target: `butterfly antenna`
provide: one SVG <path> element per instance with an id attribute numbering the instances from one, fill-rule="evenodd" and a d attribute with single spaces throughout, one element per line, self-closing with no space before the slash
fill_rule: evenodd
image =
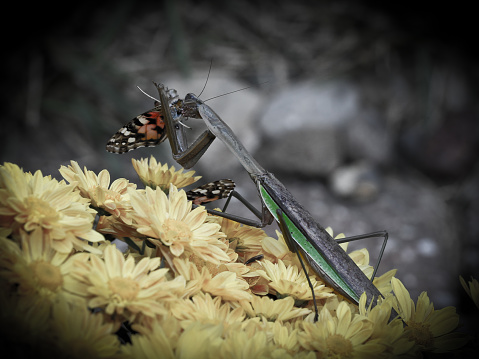
<path id="1" fill-rule="evenodd" d="M 137 87 L 143 94 L 152 99 L 158 102 L 159 102 L 161 101 L 157 99 L 150 95 L 144 91 L 138 86 Z"/>
<path id="2" fill-rule="evenodd" d="M 247 87 L 233 91 L 222 94 L 208 99 L 203 101 L 204 102 L 206 102 L 213 99 L 227 95 L 244 90 L 252 87 L 254 86 L 249 86 Z M 266 81 L 259 84 L 260 85 L 267 83 L 269 81 Z"/>
<path id="3" fill-rule="evenodd" d="M 209 70 L 208 72 L 206 81 L 202 90 L 198 96 L 199 98 L 205 89 L 210 75 L 210 74 L 212 66 L 212 58 L 210 61 L 210 65 Z"/>

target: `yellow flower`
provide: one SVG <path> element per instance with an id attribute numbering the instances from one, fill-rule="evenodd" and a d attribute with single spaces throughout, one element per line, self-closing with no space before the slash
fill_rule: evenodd
<path id="1" fill-rule="evenodd" d="M 220 356 L 218 352 L 224 341 L 222 337 L 224 329 L 223 325 L 219 324 L 202 323 L 198 322 L 194 322 L 184 330 L 178 341 L 176 351 L 176 358 L 234 358 L 230 356 Z"/>
<path id="2" fill-rule="evenodd" d="M 118 179 L 110 184 L 110 175 L 107 170 L 103 170 L 97 175 L 92 171 L 86 169 L 82 170 L 76 161 L 71 161 L 71 166 L 61 166 L 59 171 L 66 180 L 71 184 L 76 186 L 79 190 L 82 196 L 91 200 L 91 205 L 96 208 L 100 208 L 115 216 L 124 218 L 127 211 L 131 210 L 131 206 L 129 203 L 129 197 L 127 193 L 128 188 L 136 189 L 136 185 L 123 178 Z"/>
<path id="3" fill-rule="evenodd" d="M 53 307 L 51 325 L 50 329 L 55 337 L 53 342 L 54 346 L 63 357 L 74 358 L 112 358 L 118 356 L 120 349 L 120 342 L 115 334 L 115 328 L 113 323 L 104 322 L 104 318 L 101 313 L 93 314 L 85 306 L 69 305 L 63 301 L 58 301 Z"/>
<path id="4" fill-rule="evenodd" d="M 183 173 L 183 169 L 176 171 L 172 165 L 168 170 L 168 164 L 161 165 L 152 155 L 150 158 L 150 163 L 148 163 L 148 159 L 144 158 L 140 160 L 131 159 L 133 166 L 143 184 L 152 188 L 160 187 L 162 191 L 168 192 L 171 183 L 178 188 L 185 187 L 195 182 L 201 178 L 201 176 L 193 177 L 194 171 Z"/>
<path id="5" fill-rule="evenodd" d="M 318 352 L 318 357 L 325 358 L 376 358 L 381 356 L 386 347 L 377 339 L 370 340 L 373 329 L 372 323 L 368 319 L 363 316 L 359 315 L 354 316 L 346 302 L 341 302 L 337 309 L 335 318 L 332 316 L 327 308 L 323 308 L 320 313 L 318 322 L 314 323 L 308 322 L 302 322 L 303 330 L 298 333 L 300 343 L 306 350 L 314 350 Z"/>
<path id="6" fill-rule="evenodd" d="M 220 272 L 218 269 L 211 269 L 212 264 L 201 267 L 201 273 L 199 269 L 194 263 L 187 259 L 173 258 L 173 267 L 187 282 L 184 296 L 187 297 L 194 295 L 202 291 L 210 294 L 214 296 L 218 296 L 227 301 L 250 300 L 252 295 L 247 291 L 249 287 L 248 283 L 237 275 L 235 272 L 225 271 Z"/>
<path id="7" fill-rule="evenodd" d="M 261 242 L 262 248 L 265 253 L 265 259 L 267 259 L 276 264 L 278 258 L 289 264 L 296 260 L 297 256 L 296 254 L 290 251 L 286 243 L 282 234 L 278 231 L 275 232 L 278 238 L 277 240 L 271 237 L 264 238 Z"/>
<path id="8" fill-rule="evenodd" d="M 211 357 L 217 357 L 231 359 L 256 358 L 270 358 L 274 348 L 273 343 L 268 339 L 267 335 L 264 331 L 258 332 L 251 336 L 244 331 L 235 331 L 229 330 L 224 341 L 221 344 L 220 351 L 217 355 Z"/>
<path id="9" fill-rule="evenodd" d="M 293 265 L 289 265 L 286 267 L 282 260 L 278 260 L 278 263 L 273 263 L 267 260 L 261 262 L 264 270 L 256 270 L 256 273 L 262 277 L 270 281 L 269 286 L 275 290 L 280 297 L 291 296 L 296 300 L 303 301 L 312 299 L 312 293 L 307 280 L 306 276 L 302 270 Z M 317 281 L 314 276 L 310 276 L 310 280 L 313 286 L 316 300 L 333 296 L 331 288 L 327 287 L 321 282 Z"/>
<path id="10" fill-rule="evenodd" d="M 287 297 L 282 299 L 274 300 L 265 296 L 266 297 L 253 296 L 251 301 L 240 301 L 241 305 L 250 318 L 258 317 L 263 318 L 269 321 L 274 321 L 278 320 L 282 322 L 295 318 L 304 316 L 312 312 L 311 310 L 306 308 L 298 308 L 294 306 L 295 303 L 293 297 Z"/>
<path id="11" fill-rule="evenodd" d="M 4 278 L 6 282 L 15 285 L 17 293 L 27 296 L 36 295 L 52 301 L 62 296 L 66 301 L 84 304 L 84 299 L 70 293 L 70 290 L 75 282 L 71 276 L 73 259 L 67 254 L 61 253 L 53 250 L 43 234 L 41 228 L 37 228 L 30 235 L 21 230 L 21 235 L 20 246 L 14 241 L 4 238 L 0 238 L 0 245 L 1 249 L 0 260 L 0 275 Z"/>
<path id="12" fill-rule="evenodd" d="M 466 338 L 459 333 L 452 332 L 458 326 L 459 318 L 454 307 L 447 307 L 439 310 L 435 310 L 425 291 L 419 295 L 416 306 L 410 297 L 409 293 L 400 280 L 396 278 L 392 278 L 392 287 L 397 300 L 395 307 L 398 314 L 407 325 L 405 328 L 405 336 L 410 340 L 414 341 L 419 349 L 425 351 L 431 351 L 435 353 L 441 353 L 451 351 L 461 347 L 466 343 Z"/>
<path id="13" fill-rule="evenodd" d="M 131 339 L 131 344 L 121 345 L 122 353 L 126 355 L 128 358 L 147 359 L 161 356 L 161 358 L 170 359 L 178 358 L 175 353 L 179 336 L 180 336 L 181 330 L 180 322 L 174 317 L 168 316 L 168 317 L 155 321 L 151 327 L 147 327 L 136 325 L 131 326 L 140 334 L 133 335 Z"/>
<path id="14" fill-rule="evenodd" d="M 460 276 L 460 280 L 461 284 L 468 295 L 473 301 L 478 309 L 479 307 L 479 283 L 476 278 L 471 277 L 471 281 L 467 284 L 466 283 L 462 276 Z"/>
<path id="15" fill-rule="evenodd" d="M 235 323 L 243 321 L 245 317 L 244 310 L 238 307 L 232 310 L 231 306 L 225 302 L 223 305 L 221 296 L 213 299 L 209 293 L 197 295 L 190 299 L 185 299 L 174 303 L 171 308 L 171 312 L 177 319 L 181 320 L 181 325 L 185 328 L 193 322 L 197 322 L 219 324 L 223 324 L 226 326 L 231 323 Z"/>
<path id="16" fill-rule="evenodd" d="M 268 237 L 262 229 L 241 224 L 241 223 L 217 216 L 212 215 L 208 217 L 208 221 L 220 224 L 222 232 L 226 234 L 226 239 L 230 242 L 237 252 L 243 257 L 245 253 L 249 253 L 251 255 L 257 255 L 261 250 L 261 239 Z"/>
<path id="17" fill-rule="evenodd" d="M 392 304 L 394 298 L 390 296 L 379 302 L 373 309 L 371 302 L 369 308 L 366 308 L 366 295 L 364 292 L 359 299 L 359 313 L 370 320 L 373 326 L 373 330 L 370 339 L 378 339 L 386 348 L 387 356 L 397 357 L 401 355 L 407 355 L 411 353 L 416 342 L 410 340 L 404 336 L 404 325 L 403 321 L 397 318 L 389 322 L 391 314 Z"/>
<path id="18" fill-rule="evenodd" d="M 206 208 L 200 206 L 191 211 L 192 203 L 187 200 L 185 191 L 179 190 L 172 184 L 169 191 L 169 197 L 162 191 L 152 189 L 147 187 L 145 192 L 130 190 L 131 202 L 135 212 L 131 214 L 138 232 L 147 237 L 149 241 L 158 246 L 170 262 L 170 253 L 174 256 L 179 257 L 186 251 L 195 254 L 201 258 L 212 263 L 228 262 L 230 259 L 226 253 L 227 247 L 220 239 L 225 237 L 218 224 L 204 222 L 207 216 Z M 169 254 L 165 250 L 165 246 L 169 248 Z"/>
<path id="19" fill-rule="evenodd" d="M 296 353 L 299 349 L 298 328 L 293 329 L 292 325 L 287 325 L 290 323 L 283 324 L 279 321 L 274 321 L 272 327 L 273 341 L 276 346 L 286 351 L 286 353 L 292 354 Z"/>
<path id="20" fill-rule="evenodd" d="M 53 249 L 63 253 L 70 253 L 73 248 L 78 250 L 97 251 L 87 242 L 99 242 L 105 240 L 101 234 L 92 229 L 94 217 L 96 212 L 88 206 L 88 200 L 84 199 L 74 190 L 74 186 L 66 185 L 63 181 L 59 182 L 49 176 L 44 178 L 40 170 L 33 175 L 24 172 L 17 166 L 6 162 L 5 165 L 0 167 L 0 225 L 12 228 L 15 236 L 19 234 L 20 229 L 30 232 L 37 228 L 41 228 L 45 237 L 50 243 Z"/>
<path id="21" fill-rule="evenodd" d="M 117 314 L 122 318 L 132 321 L 140 314 L 150 317 L 166 314 L 166 309 L 161 302 L 174 300 L 178 298 L 172 292 L 180 287 L 184 287 L 184 281 L 178 280 L 168 281 L 165 276 L 169 269 L 157 269 L 160 264 L 160 258 L 143 258 L 136 265 L 133 255 L 126 258 L 113 244 L 104 249 L 104 258 L 102 259 L 95 255 L 91 255 L 90 262 L 76 262 L 75 277 L 86 286 L 86 290 L 75 294 L 83 295 L 87 298 L 89 308 L 104 308 L 107 315 Z"/>

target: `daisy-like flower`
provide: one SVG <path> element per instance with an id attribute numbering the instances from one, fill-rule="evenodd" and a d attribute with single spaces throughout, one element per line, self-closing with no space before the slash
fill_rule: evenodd
<path id="1" fill-rule="evenodd" d="M 7 163 L 0 167 L 0 226 L 11 227 L 15 236 L 19 234 L 20 229 L 30 232 L 40 227 L 44 235 L 50 243 L 53 249 L 63 253 L 70 253 L 72 249 L 92 251 L 96 250 L 87 242 L 99 242 L 105 240 L 101 234 L 92 229 L 93 220 L 96 212 L 90 208 L 87 200 L 80 196 L 78 192 L 74 191 L 74 186 L 66 185 L 63 181 L 59 182 L 49 176 L 44 178 L 40 170 L 33 175 L 24 172 L 17 165 Z"/>
<path id="2" fill-rule="evenodd" d="M 171 263 L 171 255 L 178 257 L 186 251 L 195 254 L 201 258 L 212 263 L 218 264 L 231 260 L 226 253 L 227 247 L 220 239 L 225 237 L 218 224 L 204 222 L 207 216 L 206 208 L 200 206 L 192 210 L 192 203 L 187 200 L 186 193 L 182 190 L 178 191 L 171 183 L 168 198 L 164 192 L 147 187 L 145 192 L 130 190 L 131 202 L 134 209 L 131 215 L 135 223 L 137 231 L 148 238 L 148 240 L 159 247 Z M 170 251 L 164 251 L 166 245 Z"/>
<path id="3" fill-rule="evenodd" d="M 197 295 L 192 298 L 179 301 L 174 303 L 171 308 L 171 312 L 177 319 L 181 320 L 181 325 L 185 328 L 193 322 L 211 323 L 218 324 L 223 324 L 227 326 L 232 323 L 242 322 L 245 317 L 244 310 L 239 307 L 232 310 L 231 306 L 227 303 L 222 303 L 222 298 L 220 297 L 212 298 L 210 294 L 206 293 L 205 295 Z"/>
<path id="4" fill-rule="evenodd" d="M 478 309 L 479 307 L 479 283 L 476 278 L 471 277 L 471 281 L 469 281 L 467 285 L 466 281 L 462 278 L 464 277 L 460 276 L 460 280 L 461 284 L 468 295 L 473 301 Z"/>
<path id="5" fill-rule="evenodd" d="M 252 256 L 258 254 L 261 250 L 261 243 L 262 239 L 268 237 L 264 231 L 260 228 L 244 225 L 238 222 L 217 216 L 212 215 L 208 217 L 207 221 L 220 224 L 222 232 L 226 234 L 226 239 L 230 242 L 232 247 L 243 257 L 245 253 L 249 253 Z"/>
<path id="6" fill-rule="evenodd" d="M 234 331 L 231 329 L 227 331 L 225 339 L 222 343 L 218 355 L 211 357 L 216 357 L 232 359 L 253 358 L 268 358 L 272 357 L 271 354 L 275 348 L 271 340 L 268 339 L 266 332 L 262 331 L 256 333 L 251 337 L 247 332 L 239 330 Z"/>
<path id="7" fill-rule="evenodd" d="M 176 270 L 187 282 L 184 296 L 187 297 L 194 295 L 202 291 L 210 294 L 214 296 L 218 296 L 227 301 L 250 300 L 252 296 L 248 291 L 250 285 L 235 273 L 226 270 L 221 272 L 217 269 L 213 268 L 211 264 L 204 266 L 199 269 L 197 265 L 188 259 L 174 258 L 173 262 L 173 266 Z"/>
<path id="8" fill-rule="evenodd" d="M 314 350 L 318 352 L 318 357 L 325 358 L 378 358 L 385 351 L 385 347 L 379 339 L 370 339 L 373 331 L 373 326 L 371 322 L 363 316 L 359 315 L 354 316 L 346 302 L 341 302 L 338 307 L 334 318 L 330 313 L 328 309 L 323 308 L 320 313 L 318 322 L 314 323 L 308 322 L 302 322 L 303 330 L 298 333 L 300 342 L 303 347 L 308 350 Z"/>
<path id="9" fill-rule="evenodd" d="M 282 299 L 274 300 L 268 297 L 253 296 L 251 301 L 240 301 L 240 304 L 250 318 L 258 317 L 263 318 L 269 321 L 274 321 L 278 320 L 282 322 L 308 315 L 312 310 L 305 308 L 299 308 L 295 307 L 295 300 L 291 297 L 287 297 Z"/>
<path id="10" fill-rule="evenodd" d="M 131 206 L 129 203 L 129 196 L 127 192 L 128 188 L 136 189 L 136 185 L 123 178 L 117 179 L 110 184 L 110 173 L 106 170 L 102 170 L 98 175 L 84 167 L 83 172 L 76 161 L 71 161 L 71 165 L 67 167 L 62 165 L 59 170 L 63 177 L 71 184 L 76 186 L 79 190 L 82 196 L 91 200 L 91 205 L 97 209 L 101 208 L 107 212 L 117 217 L 125 218 L 127 211 L 131 210 Z"/>
<path id="11" fill-rule="evenodd" d="M 439 310 L 435 310 L 425 291 L 419 295 L 416 306 L 411 298 L 409 293 L 400 280 L 396 278 L 392 278 L 392 287 L 397 300 L 396 310 L 399 315 L 406 324 L 404 335 L 410 340 L 416 343 L 417 348 L 424 351 L 431 351 L 435 353 L 442 353 L 454 350 L 465 345 L 467 341 L 463 334 L 453 332 L 457 327 L 459 322 L 459 318 L 454 307 L 447 307 Z"/>
<path id="12" fill-rule="evenodd" d="M 179 287 L 184 287 L 184 281 L 178 280 L 168 281 L 165 276 L 169 269 L 157 269 L 160 264 L 160 258 L 143 258 L 136 264 L 133 256 L 129 255 L 126 260 L 124 256 L 113 244 L 104 249 L 104 258 L 102 259 L 95 255 L 92 255 L 89 263 L 81 262 L 76 263 L 75 277 L 84 285 L 86 289 L 76 294 L 85 296 L 88 301 L 88 306 L 92 308 L 104 308 L 107 315 L 117 314 L 123 319 L 134 321 L 137 316 L 141 314 L 151 318 L 157 315 L 164 315 L 167 311 L 161 302 L 178 299 L 174 293 Z"/>
<path id="13" fill-rule="evenodd" d="M 283 324 L 278 321 L 274 321 L 272 324 L 273 341 L 276 346 L 290 354 L 294 354 L 299 350 L 298 329 L 293 327 L 290 323 Z"/>
<path id="14" fill-rule="evenodd" d="M 271 237 L 262 238 L 264 239 L 261 242 L 262 248 L 265 254 L 265 259 L 267 259 L 276 264 L 278 258 L 289 264 L 294 261 L 297 255 L 290 251 L 286 243 L 282 234 L 278 231 L 275 232 L 278 238 L 277 240 Z"/>
<path id="15" fill-rule="evenodd" d="M 131 337 L 131 344 L 126 344 L 121 346 L 122 352 L 124 354 L 129 358 L 145 359 L 158 357 L 161 352 L 161 358 L 170 359 L 176 359 L 175 352 L 180 334 L 182 330 L 179 321 L 170 315 L 164 318 L 156 320 L 151 327 L 147 327 L 136 325 L 132 326 L 135 331 L 140 333 Z"/>
<path id="16" fill-rule="evenodd" d="M 224 341 L 223 336 L 224 327 L 220 324 L 194 322 L 184 330 L 178 341 L 176 351 L 176 358 L 234 358 L 234 356 L 220 356 L 219 351 Z"/>
<path id="17" fill-rule="evenodd" d="M 391 315 L 392 303 L 394 298 L 390 296 L 379 302 L 373 309 L 371 302 L 369 308 L 366 308 L 366 295 L 364 292 L 359 299 L 359 313 L 370 320 L 373 325 L 373 330 L 370 339 L 379 339 L 386 348 L 387 356 L 394 357 L 398 357 L 402 355 L 406 356 L 410 354 L 415 344 L 415 342 L 408 339 L 404 334 L 404 324 L 402 320 L 396 318 L 390 322 L 389 321 Z"/>
<path id="18" fill-rule="evenodd" d="M 312 292 L 304 272 L 296 266 L 292 265 L 285 266 L 282 260 L 278 260 L 277 264 L 266 260 L 261 263 L 264 270 L 256 270 L 256 273 L 262 277 L 270 281 L 269 285 L 280 297 L 291 296 L 296 300 L 303 301 L 312 300 Z M 333 296 L 333 290 L 315 279 L 314 276 L 310 276 L 310 281 L 313 286 L 315 295 L 317 300 Z"/>
<path id="19" fill-rule="evenodd" d="M 20 245 L 13 241 L 5 238 L 0 238 L 0 246 L 2 249 L 0 256 L 0 275 L 8 284 L 16 286 L 16 292 L 23 296 L 28 296 L 35 295 L 53 301 L 61 297 L 70 302 L 85 304 L 81 297 L 71 294 L 70 290 L 75 286 L 75 282 L 70 275 L 73 269 L 72 264 L 73 259 L 67 254 L 58 252 L 53 249 L 40 228 L 36 228 L 31 234 L 21 231 Z"/>
<path id="20" fill-rule="evenodd" d="M 161 165 L 152 155 L 148 164 L 148 159 L 144 158 L 140 160 L 131 159 L 134 168 L 143 184 L 154 189 L 159 186 L 162 191 L 168 192 L 171 184 L 178 188 L 185 187 L 195 182 L 201 178 L 201 176 L 197 176 L 193 177 L 195 171 L 191 171 L 183 173 L 184 169 L 176 170 L 172 165 L 169 169 L 167 164 Z"/>
<path id="21" fill-rule="evenodd" d="M 101 313 L 93 314 L 85 306 L 69 305 L 64 301 L 59 300 L 53 307 L 50 329 L 55 338 L 52 344 L 61 356 L 71 358 L 110 358 L 119 357 L 120 349 L 120 342 L 115 334 L 115 328 L 113 323 L 104 322 L 104 318 Z"/>

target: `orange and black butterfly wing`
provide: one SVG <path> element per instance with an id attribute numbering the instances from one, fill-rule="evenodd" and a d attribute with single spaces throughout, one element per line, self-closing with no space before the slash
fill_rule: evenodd
<path id="1" fill-rule="evenodd" d="M 157 107 L 136 117 L 120 129 L 111 137 L 106 146 L 106 151 L 119 154 L 128 152 L 137 148 L 142 147 L 156 146 L 166 139 L 165 125 L 163 111 L 162 107 Z"/>
<path id="2" fill-rule="evenodd" d="M 188 200 L 192 201 L 196 205 L 200 205 L 217 200 L 228 197 L 235 187 L 234 181 L 227 179 L 223 179 L 213 182 L 209 183 L 194 189 L 186 192 Z"/>

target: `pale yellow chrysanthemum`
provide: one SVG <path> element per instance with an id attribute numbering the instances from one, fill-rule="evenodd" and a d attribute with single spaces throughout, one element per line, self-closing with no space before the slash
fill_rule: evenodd
<path id="1" fill-rule="evenodd" d="M 152 327 L 145 327 L 137 325 L 133 325 L 132 328 L 139 333 L 131 337 L 131 344 L 126 344 L 121 346 L 122 353 L 128 358 L 143 359 L 147 359 L 159 357 L 167 359 L 174 359 L 178 357 L 175 355 L 178 339 L 182 330 L 179 322 L 176 318 L 169 316 L 154 321 Z"/>
<path id="2" fill-rule="evenodd" d="M 289 264 L 296 260 L 297 255 L 290 251 L 286 243 L 282 234 L 278 231 L 275 232 L 278 238 L 277 240 L 271 237 L 267 237 L 262 239 L 261 244 L 263 251 L 265 254 L 265 259 L 267 259 L 276 264 L 278 258 L 279 259 Z"/>
<path id="3" fill-rule="evenodd" d="M 92 308 L 104 308 L 107 315 L 117 314 L 122 318 L 132 321 L 140 314 L 150 317 L 157 315 L 163 315 L 167 312 L 162 302 L 178 299 L 174 292 L 179 287 L 184 287 L 184 281 L 178 280 L 168 281 L 165 276 L 169 269 L 157 269 L 160 264 L 160 258 L 143 258 L 136 265 L 133 255 L 126 258 L 113 244 L 105 248 L 103 260 L 95 255 L 91 255 L 90 263 L 80 262 L 76 263 L 75 277 L 87 288 L 81 293 L 76 294 L 85 296 L 88 301 L 88 306 Z"/>
<path id="4" fill-rule="evenodd" d="M 76 161 L 71 161 L 71 165 L 67 167 L 62 165 L 59 170 L 63 177 L 71 184 L 78 188 L 82 196 L 91 200 L 91 205 L 98 209 L 100 208 L 113 215 L 125 219 L 127 212 L 131 210 L 131 206 L 129 202 L 129 196 L 127 192 L 128 188 L 136 189 L 136 185 L 123 178 L 117 179 L 110 184 L 110 173 L 106 170 L 102 170 L 98 175 L 84 167 L 83 172 Z"/>
<path id="5" fill-rule="evenodd" d="M 299 308 L 295 307 L 295 302 L 292 297 L 288 297 L 281 299 L 274 300 L 268 297 L 252 296 L 251 301 L 240 301 L 240 304 L 250 318 L 258 317 L 263 318 L 269 321 L 274 321 L 278 320 L 283 322 L 295 318 L 308 315 L 312 311 L 307 308 Z"/>
<path id="6" fill-rule="evenodd" d="M 247 333 L 243 331 L 235 331 L 237 332 L 228 331 L 226 338 L 222 343 L 218 355 L 216 357 L 227 359 L 261 358 L 270 358 L 275 348 L 273 343 L 268 338 L 266 332 L 257 332 L 255 335 L 251 336 Z"/>
<path id="7" fill-rule="evenodd" d="M 462 278 L 464 277 L 460 276 L 460 280 L 461 284 L 468 295 L 473 301 L 478 309 L 479 307 L 479 283 L 476 278 L 471 277 L 471 281 L 469 281 L 467 285 L 466 281 Z"/>
<path id="8" fill-rule="evenodd" d="M 113 323 L 104 322 L 104 316 L 100 313 L 94 314 L 89 311 L 86 306 L 69 305 L 63 301 L 58 301 L 52 308 L 52 315 L 51 324 L 49 329 L 55 337 L 53 344 L 56 349 L 63 357 L 83 359 L 84 358 L 115 358 L 119 357 L 120 351 L 120 343 L 115 333 L 115 328 Z"/>
<path id="9" fill-rule="evenodd" d="M 50 242 L 53 249 L 63 253 L 69 253 L 74 249 L 80 250 L 95 251 L 87 242 L 102 242 L 105 238 L 99 233 L 92 229 L 94 218 L 96 212 L 90 208 L 87 200 L 80 196 L 78 192 L 74 191 L 74 186 L 66 185 L 63 181 L 59 182 L 49 176 L 44 178 L 40 170 L 33 175 L 25 173 L 17 166 L 6 162 L 5 165 L 0 167 L 0 225 L 12 228 L 15 236 L 19 234 L 20 229 L 30 232 L 37 228 L 41 228 L 43 234 Z"/>
<path id="10" fill-rule="evenodd" d="M 396 275 L 397 271 L 397 269 L 392 269 L 380 276 L 374 278 L 373 283 L 383 296 L 386 296 L 391 293 L 392 289 L 391 283 L 391 279 Z"/>
<path id="11" fill-rule="evenodd" d="M 202 287 L 202 290 L 211 294 L 215 296 L 220 296 L 223 300 L 228 301 L 235 301 L 240 300 L 247 299 L 251 298 L 251 294 L 247 292 L 249 286 L 247 282 L 240 278 L 233 272 L 226 271 L 218 274 L 211 279 L 205 282 Z"/>
<path id="12" fill-rule="evenodd" d="M 219 351 L 224 341 L 223 336 L 224 328 L 222 324 L 217 324 L 194 322 L 184 330 L 177 343 L 176 354 L 176 358 L 225 358 L 233 358 L 229 357 L 220 356 Z"/>
<path id="13" fill-rule="evenodd" d="M 281 259 L 276 264 L 266 260 L 261 262 L 262 266 L 264 270 L 256 270 L 256 273 L 262 277 L 270 281 L 268 284 L 280 297 L 291 296 L 296 300 L 304 301 L 305 300 L 312 300 L 312 293 L 304 271 L 293 265 L 288 265 L 287 268 Z M 321 282 L 317 281 L 313 276 L 310 276 L 310 281 L 313 286 L 315 295 L 317 300 L 330 297 L 334 295 L 331 288 L 327 287 Z"/>
<path id="14" fill-rule="evenodd" d="M 297 325 L 295 326 L 291 325 L 291 322 L 282 323 L 279 321 L 272 322 L 272 326 L 273 342 L 277 348 L 272 356 L 274 357 L 288 357 L 290 356 L 295 357 L 300 348 Z M 276 355 L 281 353 L 281 356 L 276 356 Z"/>
<path id="15" fill-rule="evenodd" d="M 186 251 L 193 253 L 205 260 L 217 264 L 231 260 L 226 253 L 227 247 L 220 239 L 225 237 L 218 224 L 210 223 L 205 223 L 207 213 L 204 207 L 200 206 L 192 210 L 192 202 L 187 200 L 185 191 L 179 190 L 171 184 L 168 198 L 164 192 L 147 187 L 145 192 L 130 190 L 131 200 L 134 211 L 131 215 L 138 232 L 147 237 L 149 241 L 158 246 L 166 257 L 180 256 Z M 165 251 L 166 247 L 170 250 Z"/>
<path id="16" fill-rule="evenodd" d="M 359 313 L 367 318 L 372 322 L 373 330 L 370 339 L 378 339 L 386 348 L 387 356 L 397 357 L 403 355 L 407 355 L 411 353 L 416 342 L 410 340 L 404 336 L 404 322 L 398 318 L 390 321 L 392 305 L 394 298 L 390 296 L 378 303 L 375 307 L 371 308 L 371 302 L 369 307 L 366 309 L 366 295 L 364 292 L 359 299 Z"/>
<path id="17" fill-rule="evenodd" d="M 185 187 L 195 182 L 201 178 L 201 176 L 197 176 L 193 177 L 194 171 L 183 173 L 183 168 L 177 171 L 172 165 L 169 169 L 167 164 L 163 165 L 157 161 L 152 155 L 148 164 L 148 159 L 144 158 L 140 160 L 131 159 L 134 168 L 143 184 L 154 189 L 159 186 L 162 191 L 168 192 L 171 184 L 178 188 Z"/>
<path id="18" fill-rule="evenodd" d="M 227 301 L 250 300 L 252 295 L 248 292 L 249 287 L 248 283 L 240 277 L 234 272 L 227 271 L 225 266 L 224 271 L 215 270 L 211 265 L 200 268 L 193 262 L 188 259 L 173 258 L 173 266 L 178 273 L 187 280 L 186 288 L 184 294 L 185 297 L 193 296 L 201 291 L 209 293 L 213 296 L 218 296 Z"/>
<path id="19" fill-rule="evenodd" d="M 415 342 L 417 347 L 423 351 L 431 351 L 435 353 L 442 353 L 452 351 L 465 345 L 467 341 L 463 335 L 453 332 L 457 327 L 459 322 L 459 318 L 454 307 L 447 307 L 436 311 L 429 299 L 426 292 L 423 292 L 419 295 L 416 306 L 411 298 L 409 293 L 400 280 L 396 278 L 392 278 L 392 285 L 393 291 L 397 300 L 395 304 L 395 310 L 406 324 L 405 333 L 406 338 Z"/>
<path id="20" fill-rule="evenodd" d="M 217 216 L 212 215 L 208 217 L 208 221 L 220 224 L 221 230 L 226 236 L 226 238 L 240 255 L 244 258 L 244 254 L 247 253 L 254 255 L 258 254 L 261 250 L 261 243 L 262 239 L 268 237 L 266 233 L 260 228 L 245 225 L 238 222 Z"/>
<path id="21" fill-rule="evenodd" d="M 175 302 L 171 307 L 171 313 L 180 321 L 183 328 L 185 328 L 195 321 L 203 323 L 224 324 L 226 328 L 229 324 L 243 321 L 245 317 L 244 310 L 239 307 L 234 309 L 227 303 L 222 303 L 222 298 L 218 297 L 212 298 L 210 293 L 196 295 L 192 298 Z"/>
<path id="22" fill-rule="evenodd" d="M 386 348 L 379 339 L 370 339 L 373 331 L 373 325 L 366 317 L 359 315 L 354 316 L 346 302 L 341 302 L 338 307 L 336 312 L 336 316 L 332 316 L 328 309 L 323 308 L 319 315 L 319 319 L 316 323 L 306 322 L 302 324 L 303 330 L 298 333 L 300 343 L 305 349 L 318 351 L 317 356 L 321 358 L 379 358 Z"/>
<path id="23" fill-rule="evenodd" d="M 37 228 L 31 234 L 21 231 L 20 245 L 13 241 L 5 238 L 0 238 L 0 245 L 1 249 L 0 260 L 0 276 L 4 278 L 5 282 L 14 285 L 18 294 L 26 296 L 36 295 L 44 298 L 53 301 L 61 297 L 69 302 L 76 303 L 85 304 L 84 300 L 80 297 L 72 294 L 70 291 L 75 282 L 71 276 L 73 268 L 73 258 L 67 254 L 58 252 L 52 249 L 50 243 L 45 237 L 41 229 Z"/>

